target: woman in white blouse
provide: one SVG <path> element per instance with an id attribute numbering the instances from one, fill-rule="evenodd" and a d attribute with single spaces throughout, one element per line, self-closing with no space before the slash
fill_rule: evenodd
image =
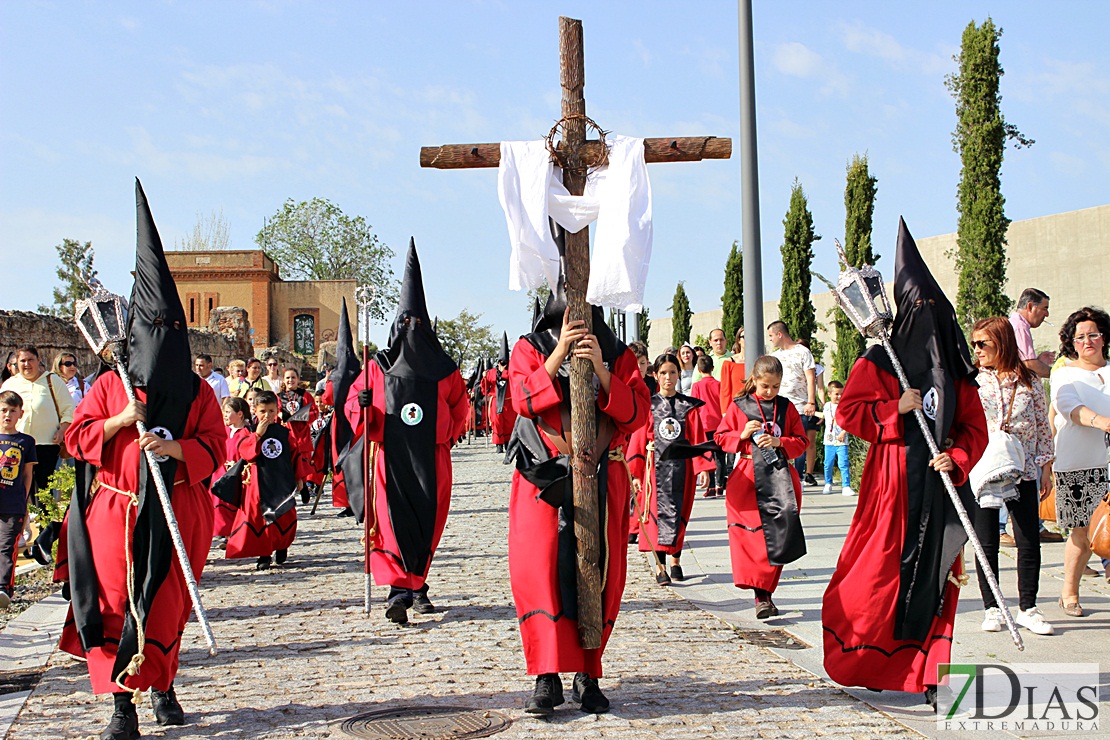
<path id="1" fill-rule="evenodd" d="M 1070 315 L 1060 331 L 1061 352 L 1069 361 L 1051 375 L 1052 399 L 1056 413 L 1056 458 L 1055 465 L 1057 517 L 1060 525 L 1071 529 L 1065 548 L 1065 577 L 1059 604 L 1068 616 L 1079 617 L 1084 616 L 1078 593 L 1082 573 L 1091 553 L 1087 529 L 1094 510 L 1110 488 L 1108 471 L 1110 435 L 1110 370 L 1107 366 L 1108 355 L 1107 338 L 1110 333 L 1110 315 L 1101 309 L 1086 307 Z"/>

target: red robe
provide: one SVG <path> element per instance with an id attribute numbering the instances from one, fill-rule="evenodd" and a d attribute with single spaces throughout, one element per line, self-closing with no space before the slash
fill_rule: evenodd
<path id="1" fill-rule="evenodd" d="M 911 417 L 898 414 L 898 402 L 902 394 L 896 378 L 865 359 L 857 360 L 837 410 L 837 423 L 849 433 L 871 442 L 859 488 L 855 513 L 835 570 L 823 598 L 824 666 L 831 678 L 842 685 L 920 692 L 937 681 L 936 665 L 949 662 L 959 587 L 949 581 L 946 587 L 941 615 L 935 618 L 926 643 L 893 638 L 900 579 L 900 557 L 906 536 L 907 492 L 903 423 L 915 423 Z M 956 410 L 949 436 L 954 444 L 948 451 L 957 467 L 950 474 L 954 484 L 962 484 L 987 443 L 987 429 L 977 390 L 970 382 L 958 381 Z M 963 571 L 959 557 L 951 569 L 956 577 Z"/>
<path id="2" fill-rule="evenodd" d="M 557 567 L 559 510 L 537 498 L 538 490 L 515 470 L 509 508 L 509 560 L 510 582 L 517 611 L 528 675 L 562 672 L 586 672 L 594 678 L 602 676 L 602 654 L 618 614 L 625 583 L 628 528 L 629 475 L 623 462 L 609 459 L 606 469 L 604 536 L 607 562 L 602 599 L 603 634 L 601 648 L 585 650 L 579 644 L 577 621 L 564 617 Z M 546 374 L 545 357 L 525 339 L 519 340 L 510 358 L 509 374 L 516 411 L 524 417 L 540 419 L 560 433 L 563 428 L 561 406 L 566 403 L 560 385 Z M 610 393 L 598 392 L 597 411 L 610 417 L 617 427 L 607 451 L 617 451 L 627 446 L 629 436 L 646 423 L 651 414 L 650 398 L 632 351 L 626 350 L 613 362 Z M 540 433 L 551 456 L 560 454 L 547 436 Z"/>
<path id="3" fill-rule="evenodd" d="M 241 507 L 237 510 L 231 533 L 228 538 L 225 555 L 228 560 L 272 555 L 275 551 L 288 549 L 296 537 L 297 515 L 295 506 L 280 516 L 270 525 L 263 516 L 258 476 L 254 474 L 254 464 L 260 456 L 260 440 L 257 434 L 251 433 L 242 439 L 238 449 L 240 456 L 249 463 L 245 468 L 243 475 L 244 482 Z M 295 478 L 303 482 L 310 469 L 308 461 L 304 454 L 303 444 L 294 431 L 289 430 L 289 448 Z"/>
<path id="4" fill-rule="evenodd" d="M 487 395 L 486 401 L 492 434 L 492 442 L 499 445 L 508 443 L 517 417 L 517 413 L 512 402 L 511 384 L 506 384 L 504 401 L 501 413 L 497 412 L 497 369 L 492 367 L 483 378 L 481 384 L 482 393 Z"/>
<path id="5" fill-rule="evenodd" d="M 769 561 L 766 541 L 762 528 L 763 524 L 757 504 L 752 456 L 762 454 L 757 450 L 753 451 L 751 440 L 740 440 L 740 434 L 750 419 L 734 402 L 729 404 L 714 440 L 727 452 L 738 453 L 735 469 L 729 476 L 726 488 L 726 518 L 734 585 L 739 588 L 764 590 L 774 592 L 781 576 L 782 566 L 772 566 Z M 809 443 L 799 415 L 792 404 L 787 404 L 785 429 L 780 437 L 786 458 L 791 459 L 803 453 Z M 799 509 L 802 502 L 802 490 L 800 480 L 793 466 L 788 466 Z"/>
<path id="6" fill-rule="evenodd" d="M 653 543 L 656 552 L 674 555 L 680 554 L 683 548 L 685 534 L 690 518 L 695 497 L 696 476 L 700 472 L 712 469 L 712 463 L 701 456 L 687 460 L 683 489 L 682 507 L 677 522 L 677 535 L 673 544 L 663 544 L 659 541 L 657 521 L 658 511 L 657 481 L 647 479 L 648 468 L 647 461 L 647 444 L 656 440 L 655 424 L 650 422 L 649 416 L 649 422 L 635 432 L 629 442 L 629 467 L 632 475 L 641 482 L 641 490 L 634 507 L 632 516 L 637 525 L 636 531 L 644 536 L 638 538 L 638 547 L 641 552 L 651 552 Z M 690 444 L 699 444 L 706 441 L 700 418 L 700 408 L 690 410 L 685 417 L 683 435 Z M 641 524 L 639 517 L 644 514 L 644 501 L 648 501 L 646 521 Z M 656 470 L 653 464 L 650 470 Z"/>
<path id="7" fill-rule="evenodd" d="M 141 454 L 136 426 L 124 427 L 106 442 L 103 434 L 104 422 L 124 409 L 128 403 L 121 379 L 114 373 L 104 374 L 92 385 L 74 415 L 74 420 L 66 435 L 67 448 L 86 461 L 99 467 L 97 479 L 102 485 L 93 496 L 85 516 L 99 588 L 99 602 L 103 620 L 105 644 L 84 653 L 69 609 L 59 648 L 71 654 L 85 658 L 94 694 L 120 691 L 111 674 L 128 604 L 124 534 L 126 516 L 133 528 L 137 510 L 129 505 L 129 498 L 110 489 L 137 492 Z M 172 506 L 195 577 L 199 582 L 211 544 L 213 507 L 206 480 L 223 466 L 227 433 L 215 395 L 208 383 L 201 382 L 179 441 L 185 460 L 178 463 L 171 491 Z M 145 660 L 138 675 L 125 680 L 128 688 L 168 690 L 177 672 L 180 637 L 193 606 L 176 555 L 172 555 L 169 574 L 158 589 L 146 621 Z M 136 388 L 137 399 L 146 402 L 145 388 Z M 60 569 L 54 579 L 68 580 L 68 572 Z M 60 543 L 66 543 L 67 534 L 64 525 Z"/>
<path id="8" fill-rule="evenodd" d="M 307 419 L 303 421 L 294 421 L 290 420 L 282 423 L 294 432 L 301 448 L 301 453 L 308 466 L 304 479 L 317 485 L 322 484 L 324 476 L 323 471 L 317 470 L 312 463 L 313 457 L 311 425 L 321 416 L 312 395 L 306 391 L 298 391 L 300 397 L 299 402 L 302 407 L 307 406 L 309 410 Z M 286 403 L 286 397 L 282 394 L 278 396 L 279 402 L 283 407 Z"/>
<path id="9" fill-rule="evenodd" d="M 214 510 L 213 537 L 227 537 L 231 533 L 238 510 L 232 505 L 212 495 Z M 225 465 L 218 469 L 211 480 L 213 485 L 219 480 L 227 469 L 240 460 L 242 456 L 239 450 L 239 446 L 251 433 L 248 427 L 236 429 L 228 428 L 228 436 L 226 442 L 226 460 Z"/>
<path id="10" fill-rule="evenodd" d="M 368 408 L 368 439 L 381 445 L 375 457 L 373 472 L 373 500 L 367 504 L 367 523 L 374 532 L 368 543 L 370 551 L 368 569 L 376 584 L 415 590 L 423 588 L 432 559 L 430 555 L 422 573 L 411 573 L 405 570 L 389 512 L 386 481 L 386 460 L 388 441 L 384 440 L 385 420 L 385 380 L 381 367 L 372 360 L 369 365 L 369 386 L 373 392 L 373 405 Z M 438 381 L 435 440 L 437 502 L 430 554 L 435 552 L 445 526 L 450 505 L 452 478 L 451 447 L 465 431 L 469 404 L 463 379 L 457 371 Z M 349 391 L 345 411 L 357 438 L 362 434 L 362 410 L 358 404 L 357 393 L 364 388 L 363 376 L 361 372 Z"/>
<path id="11" fill-rule="evenodd" d="M 333 507 L 343 509 L 348 508 L 349 504 L 342 473 L 337 466 L 338 457 L 340 450 L 336 448 L 335 433 L 335 422 L 333 416 L 332 427 L 328 434 L 331 447 L 331 456 L 333 469 L 331 494 Z M 322 399 L 323 405 L 334 407 L 335 401 L 333 383 L 330 377 L 325 381 L 325 389 Z M 333 409 L 333 413 L 343 413 L 343 409 Z"/>

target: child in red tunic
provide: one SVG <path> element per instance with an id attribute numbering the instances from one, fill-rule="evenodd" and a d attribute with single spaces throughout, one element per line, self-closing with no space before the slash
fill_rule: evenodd
<path id="1" fill-rule="evenodd" d="M 729 477 L 726 489 L 726 509 L 734 585 L 755 591 L 756 617 L 763 620 L 778 615 L 778 610 L 772 600 L 783 566 L 805 555 L 805 544 L 799 517 L 802 491 L 798 474 L 786 461 L 804 453 L 808 440 L 798 412 L 787 400 L 778 396 L 783 367 L 777 358 L 763 355 L 756 363 L 740 394 L 729 406 L 715 439 L 726 452 L 737 453 L 736 467 Z"/>
<path id="2" fill-rule="evenodd" d="M 257 557 L 256 569 L 267 570 L 274 561 L 281 566 L 286 560 L 289 547 L 295 538 L 297 521 L 294 496 L 302 488 L 307 468 L 300 442 L 293 431 L 281 426 L 279 419 L 280 412 L 276 395 L 269 391 L 258 391 L 255 400 L 256 431 L 240 444 L 238 451 L 248 463 L 243 473 L 244 488 L 240 507 L 227 543 L 226 557 L 230 559 Z"/>
<path id="3" fill-rule="evenodd" d="M 224 423 L 227 428 L 226 455 L 227 460 L 222 468 L 218 468 L 212 479 L 213 486 L 221 478 L 226 470 L 230 468 L 242 458 L 238 448 L 251 433 L 246 423 L 250 415 L 249 406 L 244 399 L 232 396 L 224 399 L 221 405 Z M 220 499 L 213 494 L 212 498 L 214 507 L 213 538 L 219 538 L 218 547 L 222 549 L 226 548 L 227 537 L 231 534 L 237 510 L 236 507 Z"/>

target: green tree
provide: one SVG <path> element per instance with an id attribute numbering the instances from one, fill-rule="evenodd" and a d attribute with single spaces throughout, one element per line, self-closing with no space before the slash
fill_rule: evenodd
<path id="1" fill-rule="evenodd" d="M 1001 193 L 1000 172 L 1007 139 L 1012 140 L 1018 148 L 1033 145 L 1033 140 L 1025 138 L 1015 126 L 1006 122 L 1001 111 L 1000 79 L 1004 72 L 999 61 L 999 41 L 1002 31 L 989 18 L 979 26 L 971 21 L 963 31 L 960 54 L 955 57 L 959 72 L 946 77 L 945 82 L 956 101 L 957 126 L 953 134 L 953 146 L 961 159 L 961 175 L 957 193 L 958 222 L 956 260 L 958 279 L 956 314 L 965 329 L 981 318 L 1007 314 L 1012 302 L 1003 292 L 1006 276 L 1005 236 L 1010 221 L 1004 214 L 1004 198 Z"/>
<path id="2" fill-rule="evenodd" d="M 810 297 L 812 276 L 813 242 L 822 238 L 814 233 L 812 216 L 808 208 L 806 196 L 797 178 L 791 189 L 790 206 L 783 223 L 785 228 L 784 241 L 780 249 L 783 261 L 783 271 L 779 310 L 780 319 L 786 323 L 794 340 L 805 340 L 812 344 L 817 325 L 815 308 Z"/>
<path id="3" fill-rule="evenodd" d="M 864 264 L 874 265 L 880 256 L 872 252 L 872 222 L 877 190 L 877 179 L 870 174 L 867 155 L 854 154 L 847 167 L 846 187 L 844 198 L 846 211 L 844 252 L 851 266 L 858 267 Z M 833 356 L 832 376 L 841 381 L 846 380 L 854 363 L 867 346 L 865 340 L 841 309 L 835 309 L 836 350 Z"/>
<path id="4" fill-rule="evenodd" d="M 546 282 L 537 287 L 527 291 L 526 296 L 528 300 L 527 307 L 529 318 L 531 318 L 534 305 L 534 301 L 538 299 L 541 312 L 546 305 L 548 299 L 552 291 Z"/>
<path id="5" fill-rule="evenodd" d="M 289 198 L 277 213 L 267 220 L 255 239 L 258 246 L 277 262 L 286 278 L 322 280 L 355 280 L 358 285 L 370 285 L 376 288 L 371 310 L 372 317 L 383 321 L 397 301 L 399 287 L 389 263 L 395 255 L 388 245 L 380 241 L 364 218 L 347 216 L 340 208 L 326 199 L 314 198 L 298 203 Z"/>
<path id="6" fill-rule="evenodd" d="M 468 308 L 463 308 L 454 319 L 440 319 L 437 335 L 443 348 L 456 362 L 460 368 L 470 367 L 477 360 L 496 356 L 500 350 L 500 337 L 495 337 L 491 325 L 480 324 L 481 313 L 472 313 Z"/>
<path id="7" fill-rule="evenodd" d="M 722 325 L 727 341 L 731 345 L 734 340 L 736 333 L 744 324 L 743 267 L 743 258 L 738 241 L 734 241 L 728 258 L 726 262 L 724 280 L 724 293 L 722 297 Z"/>
<path id="8" fill-rule="evenodd" d="M 689 339 L 691 331 L 691 319 L 692 314 L 686 292 L 684 288 L 684 284 L 681 280 L 677 285 L 672 304 L 672 342 L 675 347 L 679 347 Z"/>
<path id="9" fill-rule="evenodd" d="M 649 316 L 649 308 L 645 306 L 640 314 L 638 314 L 638 320 L 640 341 L 641 341 L 648 345 L 648 340 L 651 323 Z"/>
<path id="10" fill-rule="evenodd" d="M 37 308 L 39 312 L 65 318 L 73 318 L 76 301 L 92 295 L 85 281 L 97 276 L 97 271 L 93 268 L 94 252 L 91 241 L 81 242 L 77 240 L 65 238 L 62 243 L 55 246 L 60 266 L 55 270 L 60 286 L 53 288 L 53 305 L 40 304 Z"/>

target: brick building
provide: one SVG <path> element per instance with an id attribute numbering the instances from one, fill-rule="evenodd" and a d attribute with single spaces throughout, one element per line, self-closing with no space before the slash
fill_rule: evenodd
<path id="1" fill-rule="evenodd" d="M 198 252 L 167 252 L 166 256 L 191 327 L 207 327 L 211 313 L 220 306 L 237 306 L 247 309 L 252 329 L 252 343 L 254 347 L 284 346 L 301 355 L 314 355 L 322 343 L 336 339 L 342 297 L 353 305 L 355 280 L 283 281 L 277 264 L 260 249 Z"/>

